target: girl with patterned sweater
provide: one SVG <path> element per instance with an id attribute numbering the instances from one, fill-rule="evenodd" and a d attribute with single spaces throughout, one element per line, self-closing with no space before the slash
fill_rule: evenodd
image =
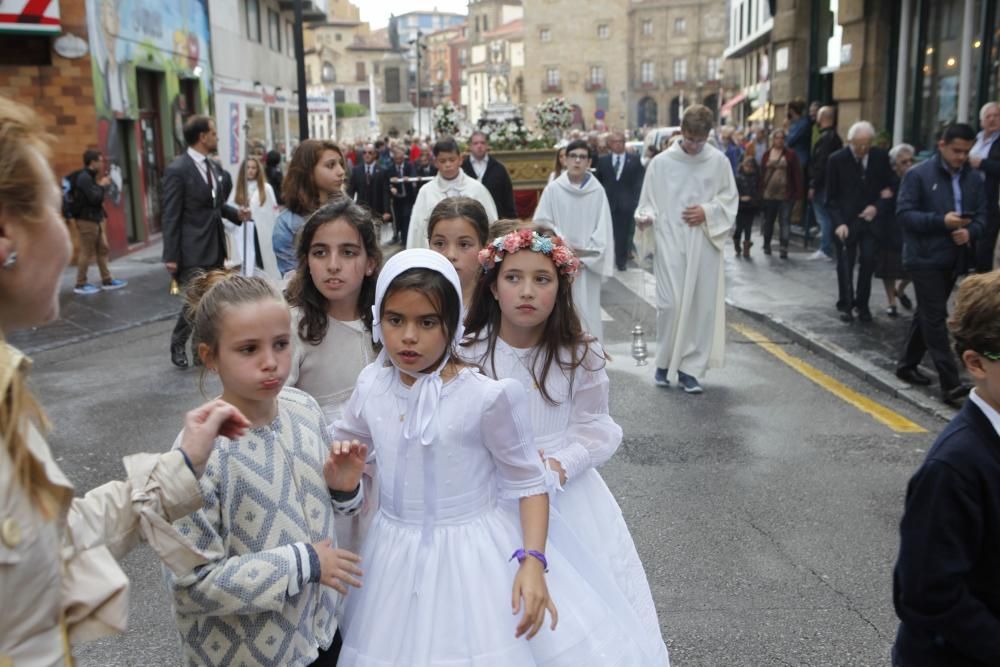
<path id="1" fill-rule="evenodd" d="M 350 515 L 361 506 L 360 480 L 367 448 L 360 443 L 332 444 L 322 410 L 313 398 L 298 389 L 283 388 L 291 364 L 290 317 L 286 304 L 265 279 L 215 272 L 200 277 L 188 291 L 197 349 L 206 369 L 219 375 L 225 400 L 240 408 L 252 425 L 247 435 L 236 439 L 220 438 L 200 480 L 204 508 L 175 524 L 210 561 L 181 576 L 166 572 L 187 665 L 280 665 L 284 666 L 335 665 L 339 648 L 335 610 L 346 585 L 360 586 L 359 557 L 335 547 L 334 512 Z"/>

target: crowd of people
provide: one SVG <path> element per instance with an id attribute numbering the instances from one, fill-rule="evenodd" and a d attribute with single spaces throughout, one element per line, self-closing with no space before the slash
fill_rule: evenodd
<path id="1" fill-rule="evenodd" d="M 162 559 L 185 660 L 192 664 L 389 665 L 470 662 L 485 665 L 669 665 L 645 571 L 615 499 L 596 470 L 619 448 L 623 432 L 611 417 L 600 299 L 604 280 L 652 253 L 657 305 L 655 384 L 700 395 L 706 371 L 723 363 L 725 335 L 725 248 L 749 260 L 757 220 L 769 256 L 777 221 L 779 259 L 788 260 L 793 217 L 815 218 L 821 229 L 818 259 L 833 253 L 841 319 L 870 321 L 871 276 L 884 278 L 891 317 L 908 304 L 904 280 L 914 286 L 916 311 L 897 374 L 911 383 L 928 384 L 918 365 L 929 350 L 945 401 L 959 401 L 972 389 L 960 379 L 954 351 L 977 384 L 960 417 L 975 433 L 948 430 L 910 486 L 896 581 L 899 665 L 921 665 L 926 651 L 958 656 L 966 638 L 988 665 L 1000 654 L 987 601 L 994 576 L 971 542 L 984 536 L 976 519 L 946 535 L 955 548 L 933 560 L 938 533 L 922 519 L 948 523 L 942 512 L 988 511 L 990 480 L 970 491 L 987 468 L 965 452 L 997 430 L 1000 302 L 992 266 L 998 211 L 1000 106 L 983 107 L 981 134 L 960 123 L 944 128 L 935 154 L 915 166 L 913 147 L 880 148 L 870 123 L 854 122 L 843 143 L 836 133 L 836 109 L 794 103 L 784 128 L 717 129 L 713 111 L 697 104 L 686 109 L 676 135 L 634 153 L 621 132 L 567 136 L 530 221 L 518 216 L 510 175 L 479 131 L 469 137 L 467 153 L 449 136 L 427 145 L 411 139 L 344 146 L 315 138 L 299 144 L 283 170 L 280 156 L 248 157 L 233 180 L 212 158 L 218 143 L 213 119 L 194 115 L 183 126 L 187 150 L 170 164 L 163 176 L 163 263 L 186 293 L 169 345 L 174 366 L 199 365 L 221 382 L 221 397 L 189 413 L 171 453 L 128 459 L 129 481 L 106 484 L 77 501 L 43 440 L 47 419 L 26 388 L 27 361 L 6 343 L 0 381 L 3 491 L 21 510 L 0 535 L 16 566 L 2 575 L 40 608 L 0 620 L 0 655 L 52 664 L 68 655 L 70 643 L 124 628 L 124 577 L 115 562 L 142 536 Z M 69 254 L 45 136 L 29 110 L 0 98 L 0 329 L 37 325 L 58 315 L 58 275 Z M 86 154 L 84 175 L 73 186 L 95 210 L 102 185 L 99 155 Z M 951 321 L 946 306 L 958 278 L 975 269 L 985 276 L 964 281 Z M 46 541 L 20 544 L 21 527 L 43 530 Z M 100 235 L 86 241 L 100 260 Z M 116 287 L 103 265 L 103 284 Z"/>

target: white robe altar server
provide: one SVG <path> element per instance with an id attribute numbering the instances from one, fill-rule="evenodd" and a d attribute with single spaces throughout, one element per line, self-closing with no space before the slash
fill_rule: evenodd
<path id="1" fill-rule="evenodd" d="M 601 283 L 613 274 L 613 229 L 610 208 L 604 188 L 589 171 L 591 163 L 589 148 L 584 140 L 575 140 L 566 147 L 567 169 L 545 187 L 534 215 L 534 222 L 552 227 L 577 254 L 583 265 L 572 285 L 574 303 L 581 319 L 584 330 L 599 340 L 603 338 L 600 298 Z"/>
<path id="2" fill-rule="evenodd" d="M 437 176 L 420 188 L 412 210 L 405 248 L 429 248 L 428 231 L 428 223 L 431 213 L 437 204 L 445 198 L 461 196 L 469 197 L 480 202 L 486 211 L 488 219 L 491 224 L 498 219 L 497 209 L 490 193 L 484 185 L 474 178 L 468 177 L 461 169 L 461 154 L 455 140 L 448 138 L 436 142 L 433 148 L 433 152 L 438 170 Z"/>
<path id="3" fill-rule="evenodd" d="M 674 373 L 686 393 L 703 393 L 698 380 L 710 368 L 722 366 L 724 357 L 725 325 L 723 248 L 733 227 L 738 206 L 738 194 L 731 166 L 724 154 L 706 143 L 714 119 L 709 108 L 696 104 L 685 112 L 682 122 L 683 139 L 655 157 L 647 168 L 636 216 L 639 226 L 653 225 L 655 236 L 654 274 L 656 279 L 657 344 L 655 384 L 668 387 Z"/>

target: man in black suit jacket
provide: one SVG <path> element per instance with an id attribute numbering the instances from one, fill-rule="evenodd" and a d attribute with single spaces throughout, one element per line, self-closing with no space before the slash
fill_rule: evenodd
<path id="1" fill-rule="evenodd" d="M 363 155 L 363 163 L 354 167 L 347 185 L 348 195 L 354 197 L 358 203 L 363 205 L 369 209 L 376 220 L 384 222 L 390 220 L 387 184 L 384 172 L 378 162 L 378 152 L 373 144 L 366 144 Z"/>
<path id="2" fill-rule="evenodd" d="M 165 170 L 162 181 L 161 220 L 163 243 L 163 261 L 167 270 L 182 287 L 200 272 L 224 267 L 226 256 L 225 232 L 222 222 L 223 217 L 239 225 L 249 217 L 249 210 L 242 211 L 226 204 L 223 179 L 219 168 L 207 156 L 217 148 L 218 139 L 214 121 L 209 116 L 193 116 L 185 123 L 183 131 L 187 149 L 185 153 L 175 158 Z M 188 366 L 185 347 L 191 332 L 191 324 L 186 309 L 182 308 L 171 338 L 171 361 L 180 368 Z"/>
<path id="3" fill-rule="evenodd" d="M 891 167 L 887 151 L 872 147 L 875 131 L 870 123 L 861 121 L 852 125 L 848 133 L 848 145 L 829 156 L 826 172 L 827 206 L 834 230 L 834 243 L 837 262 L 838 292 L 837 308 L 841 311 L 841 319 L 846 322 L 853 321 L 855 308 L 861 321 L 870 322 L 872 317 L 869 307 L 871 284 L 877 253 L 875 230 L 878 202 L 891 180 Z M 854 263 L 859 263 L 856 289 L 854 282 Z"/>
<path id="4" fill-rule="evenodd" d="M 994 267 L 994 254 L 1000 229 L 1000 173 L 1000 104 L 992 101 L 983 106 L 980 112 L 981 131 L 977 137 L 977 143 L 970 154 L 969 163 L 985 177 L 986 209 L 986 229 L 983 237 L 975 242 L 976 271 L 982 273 L 991 271 Z M 990 145 L 985 158 L 976 149 L 982 145 Z"/>
<path id="5" fill-rule="evenodd" d="M 615 263 L 618 270 L 625 270 L 629 250 L 634 232 L 634 216 L 641 190 L 644 177 L 644 169 L 638 156 L 628 154 L 625 150 L 625 135 L 620 132 L 613 132 L 607 142 L 611 152 L 597 160 L 597 177 L 605 189 L 612 215 L 615 250 Z"/>
<path id="6" fill-rule="evenodd" d="M 470 136 L 469 145 L 469 153 L 462 162 L 462 169 L 467 175 L 480 181 L 487 189 L 493 198 L 500 219 L 517 219 L 511 178 L 504 165 L 488 154 L 489 149 L 486 136 L 483 132 L 476 131 Z"/>
<path id="7" fill-rule="evenodd" d="M 386 189 L 389 193 L 390 206 L 394 223 L 394 232 L 393 243 L 404 243 L 407 237 L 409 222 L 413 204 L 416 198 L 417 185 L 415 181 L 405 181 L 416 177 L 416 170 L 413 164 L 407 160 L 407 153 L 404 146 L 396 146 L 393 150 L 393 166 L 385 172 L 386 182 Z"/>

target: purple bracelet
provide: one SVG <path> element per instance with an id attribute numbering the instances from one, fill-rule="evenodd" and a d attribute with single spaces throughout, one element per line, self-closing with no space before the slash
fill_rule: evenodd
<path id="1" fill-rule="evenodd" d="M 520 564 L 529 556 L 532 556 L 541 562 L 543 566 L 543 571 L 547 573 L 548 571 L 548 567 L 547 560 L 544 554 L 535 550 L 527 550 L 520 548 L 514 552 L 509 560 L 517 559 Z"/>

